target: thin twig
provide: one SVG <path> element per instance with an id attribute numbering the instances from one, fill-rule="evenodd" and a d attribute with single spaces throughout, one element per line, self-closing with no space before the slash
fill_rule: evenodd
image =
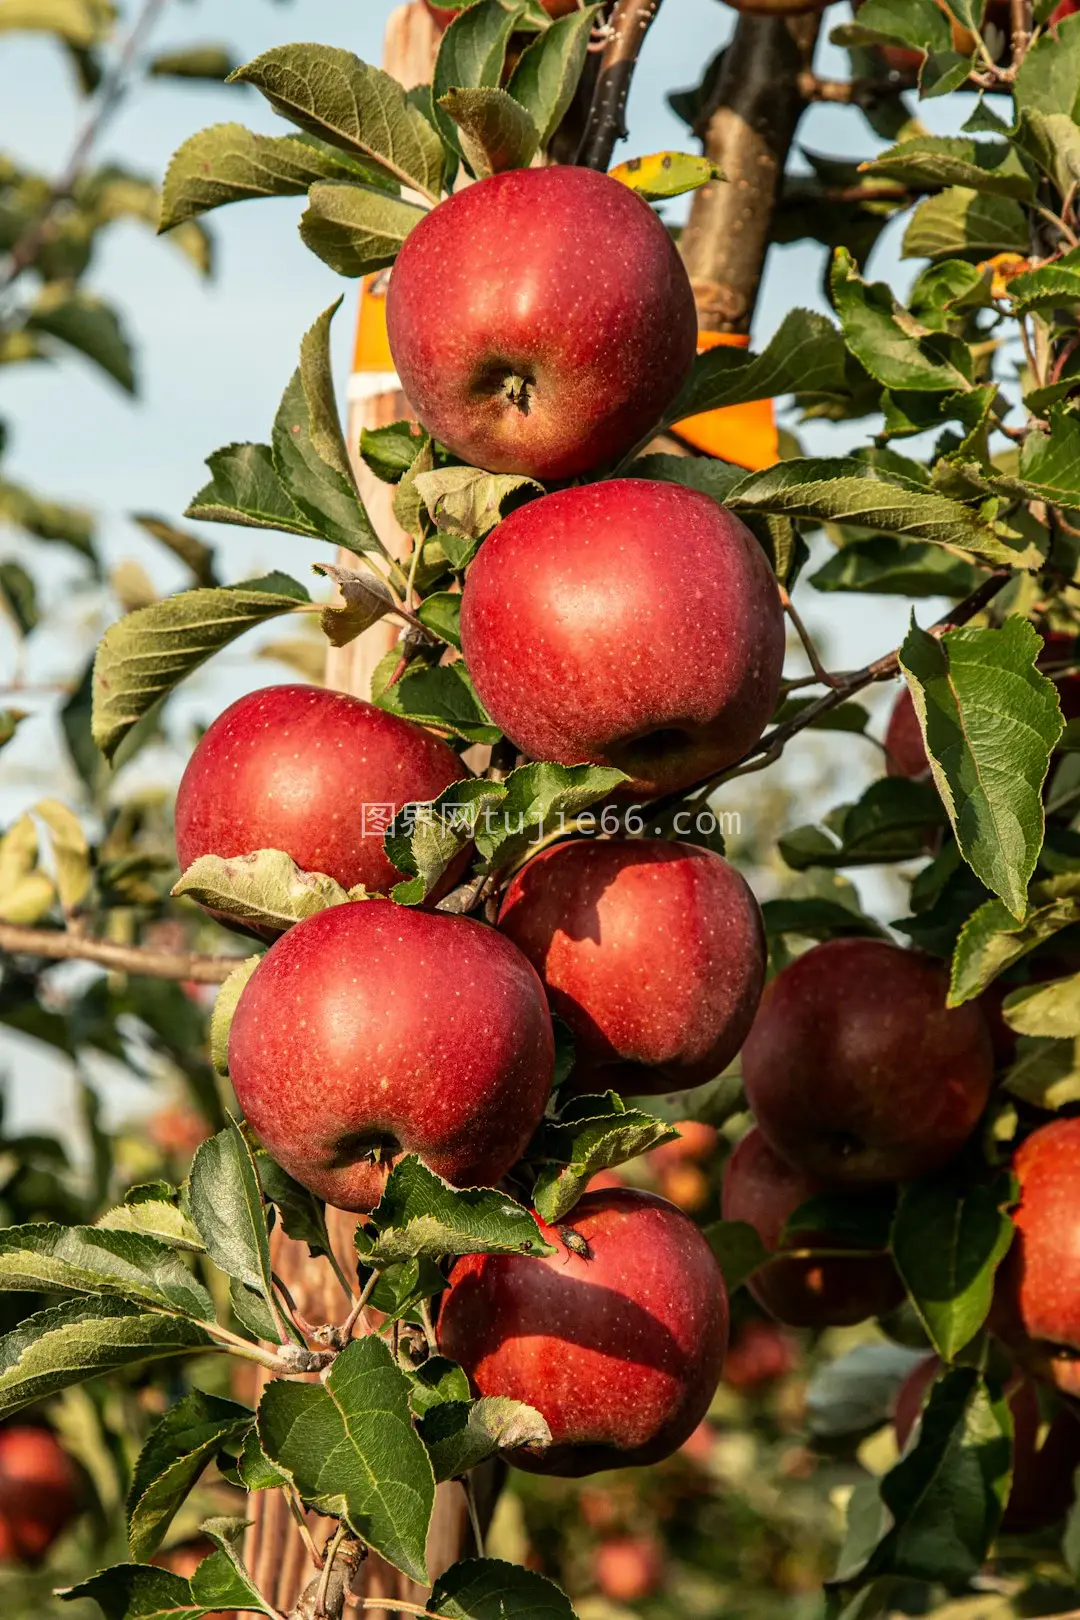
<path id="1" fill-rule="evenodd" d="M 327 1614 L 327 1597 L 335 1560 L 342 1543 L 349 1533 L 348 1529 L 344 1521 L 339 1521 L 336 1529 L 326 1549 L 315 1601 L 315 1616 L 324 1618 Z"/>
<path id="2" fill-rule="evenodd" d="M 780 595 L 784 609 L 797 633 L 817 681 L 831 687 L 843 684 L 843 677 L 831 674 L 824 668 L 812 638 L 785 588 L 780 587 Z"/>
<path id="3" fill-rule="evenodd" d="M 94 146 L 107 121 L 116 110 L 128 88 L 128 75 L 142 44 L 156 23 L 167 0 L 144 0 L 144 5 L 121 48 L 114 66 L 102 85 L 92 111 L 79 132 L 65 167 L 51 189 L 42 209 L 28 224 L 11 249 L 6 267 L 0 277 L 0 292 L 6 291 L 35 260 L 46 237 L 53 217 L 58 207 L 71 196 Z"/>
<path id="4" fill-rule="evenodd" d="M 246 1340 L 213 1322 L 203 1322 L 199 1324 L 209 1336 L 219 1341 L 223 1348 L 243 1359 L 251 1360 L 279 1374 L 288 1374 L 295 1370 L 274 1353 Z"/>
<path id="5" fill-rule="evenodd" d="M 438 1353 L 438 1344 L 433 1323 L 429 1301 L 424 1299 L 419 1302 L 419 1312 L 427 1346 L 433 1356 Z"/>
<path id="6" fill-rule="evenodd" d="M 63 930 L 39 928 L 0 922 L 0 953 L 41 957 L 52 960 L 85 960 L 116 970 L 142 976 L 210 984 L 221 984 L 242 961 L 240 956 L 218 956 L 157 950 L 139 946 L 128 946 Z"/>
<path id="7" fill-rule="evenodd" d="M 287 1483 L 284 1488 L 286 1499 L 291 1512 L 314 1568 L 320 1570 L 323 1565 L 323 1554 L 316 1545 L 310 1531 L 299 1495 L 295 1487 L 291 1483 Z"/>
<path id="8" fill-rule="evenodd" d="M 344 1599 L 346 1605 L 357 1610 L 380 1609 L 422 1617 L 422 1620 L 447 1620 L 447 1617 L 432 1613 L 429 1609 L 418 1604 L 389 1597 L 361 1597 L 347 1592 Z M 1072 1620 L 1071 1616 L 1056 1616 L 1052 1620 Z"/>
<path id="9" fill-rule="evenodd" d="M 373 1270 L 340 1328 L 341 1340 L 343 1345 L 348 1344 L 351 1338 L 357 1322 L 368 1300 L 376 1285 L 380 1274 L 378 1270 Z"/>
<path id="10" fill-rule="evenodd" d="M 625 113 L 632 78 L 645 37 L 660 8 L 661 0 L 617 0 L 611 16 L 609 37 L 603 51 L 593 100 L 577 161 L 581 165 L 605 172 L 609 167 L 616 142 L 627 136 Z"/>
<path id="11" fill-rule="evenodd" d="M 472 1474 L 466 1474 L 463 1481 L 470 1523 L 474 1540 L 476 1553 L 479 1558 L 485 1558 L 484 1538 L 479 1518 Z"/>

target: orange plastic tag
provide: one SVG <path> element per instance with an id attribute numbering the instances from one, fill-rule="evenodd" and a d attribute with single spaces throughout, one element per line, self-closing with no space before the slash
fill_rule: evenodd
<path id="1" fill-rule="evenodd" d="M 674 425 L 673 434 L 696 449 L 754 471 L 774 465 L 779 459 L 779 442 L 773 400 L 762 400 L 697 414 Z M 745 335 L 701 331 L 698 338 L 698 353 L 717 347 L 748 348 L 750 339 Z"/>
<path id="2" fill-rule="evenodd" d="M 353 372 L 391 373 L 395 368 L 388 342 L 386 320 L 386 293 L 389 273 L 384 270 L 365 277 L 362 284 L 353 361 Z"/>

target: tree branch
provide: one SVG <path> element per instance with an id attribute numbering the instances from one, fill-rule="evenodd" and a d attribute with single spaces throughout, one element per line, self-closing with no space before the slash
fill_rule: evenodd
<path id="1" fill-rule="evenodd" d="M 577 160 L 579 165 L 605 171 L 609 168 L 615 144 L 627 135 L 625 113 L 631 82 L 644 39 L 660 7 L 661 0 L 617 0 L 609 25 L 610 34 L 602 55 L 592 103 Z"/>
<path id="2" fill-rule="evenodd" d="M 41 957 L 52 960 L 85 960 L 116 970 L 142 976 L 209 984 L 221 984 L 244 959 L 239 956 L 216 956 L 168 951 L 125 945 L 68 931 L 32 927 L 0 922 L 0 953 Z"/>
<path id="3" fill-rule="evenodd" d="M 11 248 L 6 265 L 0 275 L 0 292 L 6 291 L 35 260 L 45 239 L 55 210 L 69 198 L 81 175 L 91 151 L 108 119 L 115 111 L 126 91 L 128 75 L 140 47 L 164 9 L 167 0 L 144 0 L 143 7 L 126 38 L 113 69 L 102 85 L 93 108 L 77 137 L 67 162 L 38 215 L 30 222 Z"/>
<path id="4" fill-rule="evenodd" d="M 680 249 L 695 291 L 702 330 L 743 334 L 749 332 L 789 149 L 806 103 L 805 90 L 821 22 L 820 15 L 785 18 L 742 17 L 723 59 L 713 108 L 705 130 L 704 154 L 723 171 L 727 181 L 712 182 L 695 193 Z"/>

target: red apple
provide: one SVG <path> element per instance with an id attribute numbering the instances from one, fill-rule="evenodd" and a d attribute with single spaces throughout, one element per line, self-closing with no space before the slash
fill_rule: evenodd
<path id="1" fill-rule="evenodd" d="M 741 1054 L 744 1089 L 765 1138 L 790 1163 L 821 1179 L 848 1182 L 883 1182 L 920 1176 L 946 1163 L 970 1136 L 987 1101 L 993 1070 L 992 1044 L 981 1010 L 971 1002 L 947 1009 L 948 970 L 929 956 L 874 939 L 845 938 L 820 943 L 783 970 L 766 989 L 757 1018 Z"/>
<path id="2" fill-rule="evenodd" d="M 682 1165 L 688 1162 L 708 1160 L 715 1154 L 718 1141 L 718 1132 L 715 1127 L 698 1120 L 675 1121 L 674 1128 L 680 1133 L 677 1139 L 663 1144 L 646 1154 L 646 1161 L 651 1169 L 659 1171 Z"/>
<path id="3" fill-rule="evenodd" d="M 80 1484 L 76 1467 L 49 1429 L 25 1424 L 13 1424 L 0 1429 L 0 1561 L 32 1565 L 39 1562 L 73 1519 L 79 1508 Z"/>
<path id="4" fill-rule="evenodd" d="M 596 1585 L 605 1597 L 617 1604 L 636 1603 L 656 1592 L 663 1581 L 665 1566 L 663 1546 L 650 1536 L 622 1536 L 608 1539 L 599 1544 L 594 1553 L 593 1566 Z"/>
<path id="5" fill-rule="evenodd" d="M 519 1157 L 544 1111 L 553 1077 L 554 1043 L 546 1001 L 533 968 L 516 948 L 494 930 L 469 919 L 372 900 L 333 907 L 292 927 L 265 955 L 240 996 L 229 1038 L 229 1072 L 239 1103 L 269 1153 L 295 1178 L 335 1206 L 360 1212 L 375 1207 L 392 1164 L 403 1154 L 417 1153 L 433 1171 L 456 1185 L 495 1185 Z"/>
<path id="6" fill-rule="evenodd" d="M 781 1323 L 801 1327 L 846 1326 L 888 1313 L 902 1301 L 905 1292 L 892 1263 L 886 1254 L 872 1253 L 865 1258 L 777 1259 L 752 1276 L 747 1286 L 758 1303 Z M 827 1186 L 788 1164 L 773 1151 L 759 1129 L 752 1129 L 736 1146 L 725 1169 L 722 1196 L 723 1218 L 750 1223 L 769 1252 L 780 1251 L 783 1229 L 790 1216 L 809 1199 L 829 1190 Z M 818 1231 L 801 1233 L 793 1246 L 804 1248 L 852 1247 L 851 1241 Z"/>
<path id="7" fill-rule="evenodd" d="M 489 712 L 518 747 L 535 759 L 615 766 L 632 779 L 623 792 L 647 797 L 676 791 L 733 764 L 758 740 L 776 705 L 784 655 L 784 620 L 777 586 L 759 545 L 739 520 L 707 496 L 679 485 L 626 478 L 566 490 L 526 504 L 501 523 L 485 543 L 466 577 L 461 616 L 462 645 L 470 673 Z"/>
<path id="8" fill-rule="evenodd" d="M 887 775 L 920 779 L 928 774 L 930 767 L 922 732 L 909 688 L 905 685 L 896 700 L 890 715 L 885 736 L 886 765 Z"/>
<path id="9" fill-rule="evenodd" d="M 1035 1131 L 1017 1150 L 1011 1166 L 1020 1186 L 1020 1203 L 1014 1214 L 1017 1236 L 998 1273 L 993 1315 L 994 1327 L 1028 1370 L 1049 1381 L 1065 1394 L 1080 1398 L 1080 1117 L 1057 1119 Z"/>
<path id="10" fill-rule="evenodd" d="M 554 1011 L 568 1023 L 575 1041 L 577 1089 L 613 1088 L 631 1095 L 672 1092 L 713 1078 L 734 1058 L 751 1026 L 765 980 L 765 937 L 758 904 L 741 875 L 720 856 L 699 847 L 660 839 L 583 840 L 548 847 L 526 864 L 507 887 L 497 925 L 522 950 L 540 974 Z"/>
<path id="11" fill-rule="evenodd" d="M 1003 1533 L 1024 1534 L 1051 1526 L 1065 1516 L 1074 1498 L 1073 1478 L 1080 1461 L 1080 1421 L 1068 1410 L 1061 1406 L 1044 1425 L 1037 1384 L 1018 1373 L 1008 1385 L 1007 1396 L 1014 1427 L 1013 1478 L 1001 1525 Z M 904 1451 L 941 1364 L 935 1356 L 929 1356 L 915 1367 L 899 1390 L 893 1415 L 898 1447 Z"/>
<path id="12" fill-rule="evenodd" d="M 494 472 L 520 473 L 543 480 L 565 480 L 620 457 L 648 433 L 677 395 L 696 355 L 697 321 L 690 281 L 669 235 L 652 209 L 620 182 L 580 166 L 512 170 L 478 181 L 439 204 L 411 231 L 393 267 L 386 306 L 389 343 L 404 390 L 423 426 L 462 459 Z"/>
<path id="13" fill-rule="evenodd" d="M 1052 28 L 1067 18 L 1080 12 L 1080 0 L 1061 0 L 1049 19 L 1049 24 Z"/>
<path id="14" fill-rule="evenodd" d="M 752 1320 L 745 1323 L 734 1336 L 725 1361 L 723 1380 L 729 1387 L 740 1391 L 755 1392 L 789 1375 L 798 1364 L 798 1345 L 791 1335 L 772 1322 Z"/>
<path id="15" fill-rule="evenodd" d="M 176 802 L 176 843 L 181 871 L 207 853 L 231 858 L 269 847 L 287 852 L 302 870 L 326 873 L 348 889 L 361 883 L 370 891 L 385 892 L 402 878 L 383 852 L 383 834 L 393 813 L 407 803 L 429 801 L 469 772 L 445 742 L 420 727 L 344 693 L 300 685 L 285 685 L 258 690 L 236 701 L 213 722 L 195 748 L 181 781 Z M 454 884 L 463 864 L 461 860 L 446 873 L 432 901 Z"/>
<path id="16" fill-rule="evenodd" d="M 542 1259 L 517 1255 L 474 1255 L 459 1260 L 451 1270 L 449 1290 L 441 1296 L 437 1328 L 440 1351 L 461 1363 L 478 1395 L 507 1396 L 533 1405 L 548 1421 L 554 1442 L 544 1455 L 516 1451 L 510 1460 L 529 1471 L 576 1476 L 607 1468 L 653 1463 L 675 1451 L 703 1419 L 720 1378 L 728 1334 L 727 1296 L 721 1272 L 703 1235 L 688 1217 L 658 1197 L 629 1189 L 585 1193 L 562 1225 L 541 1228 L 558 1252 Z"/>

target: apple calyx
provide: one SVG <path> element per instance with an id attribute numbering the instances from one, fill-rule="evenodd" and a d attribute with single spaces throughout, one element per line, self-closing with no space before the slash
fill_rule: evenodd
<path id="1" fill-rule="evenodd" d="M 535 387 L 535 378 L 511 373 L 505 377 L 503 384 L 503 392 L 508 402 L 527 416 L 531 407 L 531 392 Z"/>

